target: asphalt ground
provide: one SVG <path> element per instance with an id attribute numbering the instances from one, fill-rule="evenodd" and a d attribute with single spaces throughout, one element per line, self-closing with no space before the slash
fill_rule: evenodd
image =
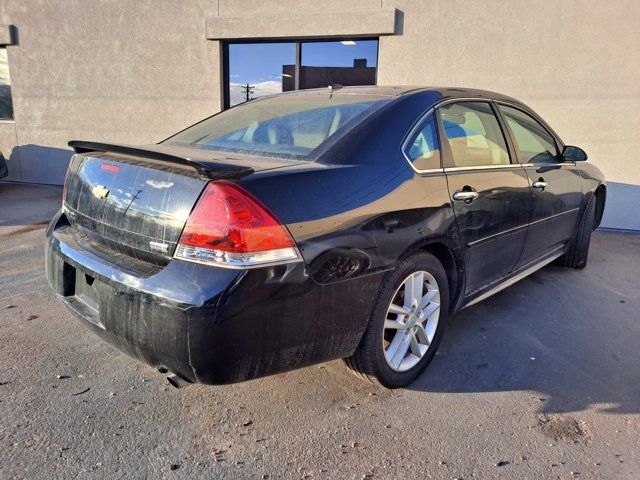
<path id="1" fill-rule="evenodd" d="M 195 386 L 175 390 L 160 373 L 123 355 L 94 336 L 51 296 L 44 273 L 43 247 L 45 223 L 59 205 L 61 190 L 56 188 L 0 184 L 0 478 L 173 478 L 465 478 L 523 478 L 640 479 L 640 235 L 597 231 L 593 236 L 588 267 L 580 272 L 551 265 L 485 301 L 453 316 L 438 354 L 425 374 L 409 388 L 394 391 L 377 388 L 352 375 L 340 360 L 270 377 L 228 386 Z"/>

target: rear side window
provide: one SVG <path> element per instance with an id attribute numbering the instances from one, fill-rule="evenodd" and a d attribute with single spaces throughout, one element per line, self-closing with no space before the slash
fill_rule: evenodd
<path id="1" fill-rule="evenodd" d="M 519 153 L 521 163 L 557 163 L 557 159 L 558 153 L 555 141 L 552 135 L 537 121 L 529 115 L 515 108 L 500 105 L 499 108 L 503 115 L 513 134 Z"/>
<path id="2" fill-rule="evenodd" d="M 484 102 L 463 102 L 446 105 L 439 109 L 447 141 L 452 153 L 454 163 L 456 167 L 488 166 L 497 165 L 508 165 L 510 160 L 504 137 L 497 120 L 489 104 Z"/>
<path id="3" fill-rule="evenodd" d="M 406 144 L 404 152 L 409 160 L 417 170 L 421 171 L 440 168 L 440 153 L 435 122 L 434 115 L 430 114 Z"/>
<path id="4" fill-rule="evenodd" d="M 313 157 L 312 152 L 333 136 L 346 132 L 356 124 L 388 101 L 386 97 L 370 95 L 330 94 L 325 92 L 316 94 L 291 94 L 250 101 L 209 118 L 169 138 L 165 143 L 204 149 L 246 153 L 261 155 L 299 158 Z"/>

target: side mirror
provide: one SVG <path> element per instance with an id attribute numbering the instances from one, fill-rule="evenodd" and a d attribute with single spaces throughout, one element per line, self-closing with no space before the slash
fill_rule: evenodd
<path id="1" fill-rule="evenodd" d="M 574 161 L 572 162 L 581 161 L 586 161 L 588 157 L 585 151 L 579 147 L 575 146 L 565 146 L 562 153 L 562 157 L 564 161 Z"/>

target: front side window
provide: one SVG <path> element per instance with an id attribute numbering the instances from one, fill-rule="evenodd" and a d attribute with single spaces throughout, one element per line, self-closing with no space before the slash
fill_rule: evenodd
<path id="1" fill-rule="evenodd" d="M 391 99 L 380 95 L 343 94 L 326 92 L 313 93 L 309 92 L 267 98 L 248 102 L 213 116 L 167 139 L 165 143 L 203 149 L 305 159 L 313 156 L 312 152 L 325 143 L 328 139 L 345 132 Z"/>
<path id="2" fill-rule="evenodd" d="M 552 135 L 537 121 L 529 115 L 515 108 L 500 105 L 499 107 L 514 137 L 519 152 L 519 156 L 521 163 L 557 163 L 558 153 L 555 141 Z"/>
<path id="3" fill-rule="evenodd" d="M 497 120 L 489 104 L 485 102 L 461 102 L 443 106 L 439 109 L 447 141 L 453 157 L 455 167 L 491 166 L 496 165 L 508 165 L 510 160 L 505 140 Z"/>
<path id="4" fill-rule="evenodd" d="M 438 140 L 436 130 L 434 115 L 430 114 L 420 127 L 418 131 L 413 135 L 407 144 L 405 150 L 405 154 L 416 169 L 420 171 L 440 168 L 440 156 Z"/>
<path id="5" fill-rule="evenodd" d="M 376 85 L 378 40 L 355 39 L 338 41 L 302 41 L 280 42 L 240 43 L 227 43 L 225 51 L 228 68 L 225 81 L 225 107 L 230 107 L 265 95 L 304 89 L 319 88 L 337 84 L 342 86 L 365 85 Z"/>
<path id="6" fill-rule="evenodd" d="M 6 48 L 0 48 L 0 120 L 13 120 L 13 110 L 11 90 L 11 81 L 9 72 L 8 57 Z"/>

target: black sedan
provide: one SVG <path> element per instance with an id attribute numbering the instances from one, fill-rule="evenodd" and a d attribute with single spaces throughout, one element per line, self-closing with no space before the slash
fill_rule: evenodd
<path id="1" fill-rule="evenodd" d="M 262 97 L 213 116 L 157 144 L 141 147 L 80 141 L 69 142 L 75 151 L 67 173 L 63 205 L 47 230 L 47 275 L 53 291 L 92 331 L 124 352 L 165 372 L 176 386 L 191 383 L 218 384 L 241 381 L 342 357 L 356 373 L 389 387 L 403 386 L 414 380 L 432 361 L 449 317 L 554 261 L 571 268 L 585 267 L 591 232 L 600 223 L 607 195 L 603 176 L 580 148 L 566 145 L 536 113 L 515 99 L 491 92 L 458 88 L 338 87 Z"/>
<path id="2" fill-rule="evenodd" d="M 0 152 L 0 179 L 4 178 L 8 176 L 8 167 L 4 156 Z"/>

